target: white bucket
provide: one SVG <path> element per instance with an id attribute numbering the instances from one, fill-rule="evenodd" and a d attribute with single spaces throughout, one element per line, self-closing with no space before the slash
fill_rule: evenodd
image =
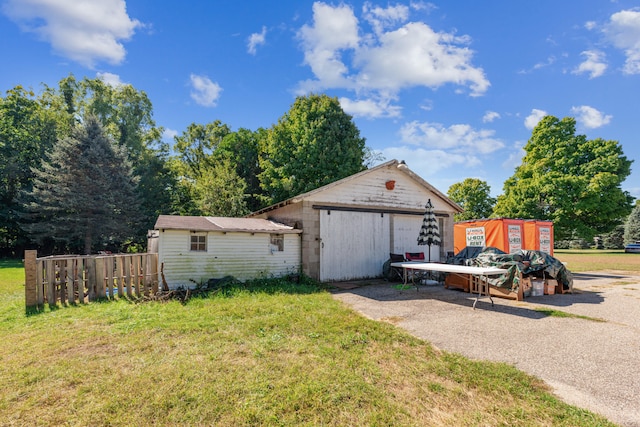
<path id="1" fill-rule="evenodd" d="M 540 279 L 533 279 L 532 282 L 531 296 L 543 296 L 544 294 L 544 289 L 545 285 L 544 280 Z"/>

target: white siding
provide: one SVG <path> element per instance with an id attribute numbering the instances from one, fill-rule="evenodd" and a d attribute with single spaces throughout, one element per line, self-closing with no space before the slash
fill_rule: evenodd
<path id="1" fill-rule="evenodd" d="M 393 252 L 403 254 L 406 252 L 424 252 L 426 260 L 429 260 L 429 246 L 421 246 L 417 244 L 417 240 L 423 220 L 423 216 L 399 215 L 394 215 L 393 220 Z M 431 261 L 436 262 L 440 261 L 440 247 L 432 245 L 430 251 Z"/>
<path id="2" fill-rule="evenodd" d="M 437 195 L 429 192 L 408 175 L 391 168 L 384 168 L 329 188 L 321 192 L 310 195 L 307 200 L 317 203 L 327 203 L 346 205 L 386 207 L 397 209 L 416 209 L 423 210 L 430 197 L 436 211 L 451 211 L 451 207 Z M 395 186 L 393 190 L 387 190 L 385 183 L 391 180 L 395 181 Z"/>
<path id="3" fill-rule="evenodd" d="M 390 238 L 390 216 L 377 213 L 368 213 L 321 210 L 320 214 L 321 246 L 320 269 L 320 280 L 324 282 L 378 277 L 382 275 L 383 264 L 389 258 Z"/>
<path id="4" fill-rule="evenodd" d="M 207 235 L 207 252 L 190 252 L 190 232 L 182 230 L 167 230 L 160 233 L 160 243 L 159 262 L 164 263 L 164 274 L 168 284 L 172 289 L 181 286 L 192 287 L 211 278 L 220 278 L 231 275 L 242 281 L 263 276 L 278 276 L 298 272 L 300 267 L 300 234 L 284 234 L 284 252 L 272 251 L 269 233 L 213 232 L 194 233 Z"/>

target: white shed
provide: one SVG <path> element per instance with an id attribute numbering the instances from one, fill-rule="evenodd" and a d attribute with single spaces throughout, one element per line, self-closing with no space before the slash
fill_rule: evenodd
<path id="1" fill-rule="evenodd" d="M 301 230 L 266 219 L 160 215 L 154 227 L 154 233 L 157 237 L 157 247 L 159 262 L 163 267 L 165 279 L 170 288 L 185 287 L 193 287 L 210 279 L 232 276 L 242 281 L 259 277 L 276 277 L 299 272 L 301 261 Z"/>
<path id="2" fill-rule="evenodd" d="M 303 229 L 302 242 L 302 271 L 309 276 L 323 282 L 370 278 L 382 276 L 384 262 L 389 258 L 390 253 L 423 252 L 429 258 L 428 247 L 418 245 L 417 241 L 427 201 L 431 200 L 439 224 L 442 246 L 431 246 L 430 257 L 432 261 L 443 260 L 447 253 L 453 251 L 453 215 L 462 211 L 461 207 L 409 169 L 405 163 L 393 160 L 292 198 L 249 215 L 254 218 L 269 219 Z"/>

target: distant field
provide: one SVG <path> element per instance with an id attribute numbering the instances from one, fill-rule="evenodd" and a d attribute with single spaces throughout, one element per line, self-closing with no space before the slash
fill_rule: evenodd
<path id="1" fill-rule="evenodd" d="M 626 253 L 622 250 L 601 250 L 587 249 L 585 250 L 554 250 L 554 256 L 561 261 L 567 263 L 567 268 L 573 272 L 596 271 L 603 271 L 607 270 L 616 271 L 623 271 L 631 273 L 640 274 L 640 254 L 636 254 Z"/>

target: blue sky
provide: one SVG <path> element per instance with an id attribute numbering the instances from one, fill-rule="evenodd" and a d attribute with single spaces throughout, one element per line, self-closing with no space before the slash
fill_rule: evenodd
<path id="1" fill-rule="evenodd" d="M 336 96 L 355 122 L 368 145 L 390 159 L 405 160 L 411 169 L 445 193 L 452 184 L 471 177 L 487 181 L 494 195 L 501 194 L 504 181 L 513 174 L 534 125 L 544 114 L 577 118 L 577 132 L 588 137 L 620 141 L 626 156 L 634 161 L 632 174 L 622 187 L 640 199 L 640 4 L 637 0 L 523 1 L 474 0 L 377 2 L 373 1 L 317 2 L 301 0 L 258 1 L 64 0 L 0 0 L 0 38 L 3 42 L 0 81 L 1 93 L 19 84 L 40 93 L 43 83 L 54 86 L 71 72 L 77 77 L 99 77 L 112 84 L 128 83 L 149 94 L 157 124 L 165 129 L 165 140 L 183 132 L 190 123 L 206 123 L 219 119 L 233 129 L 269 127 L 291 107 L 296 95 L 312 92 Z"/>

